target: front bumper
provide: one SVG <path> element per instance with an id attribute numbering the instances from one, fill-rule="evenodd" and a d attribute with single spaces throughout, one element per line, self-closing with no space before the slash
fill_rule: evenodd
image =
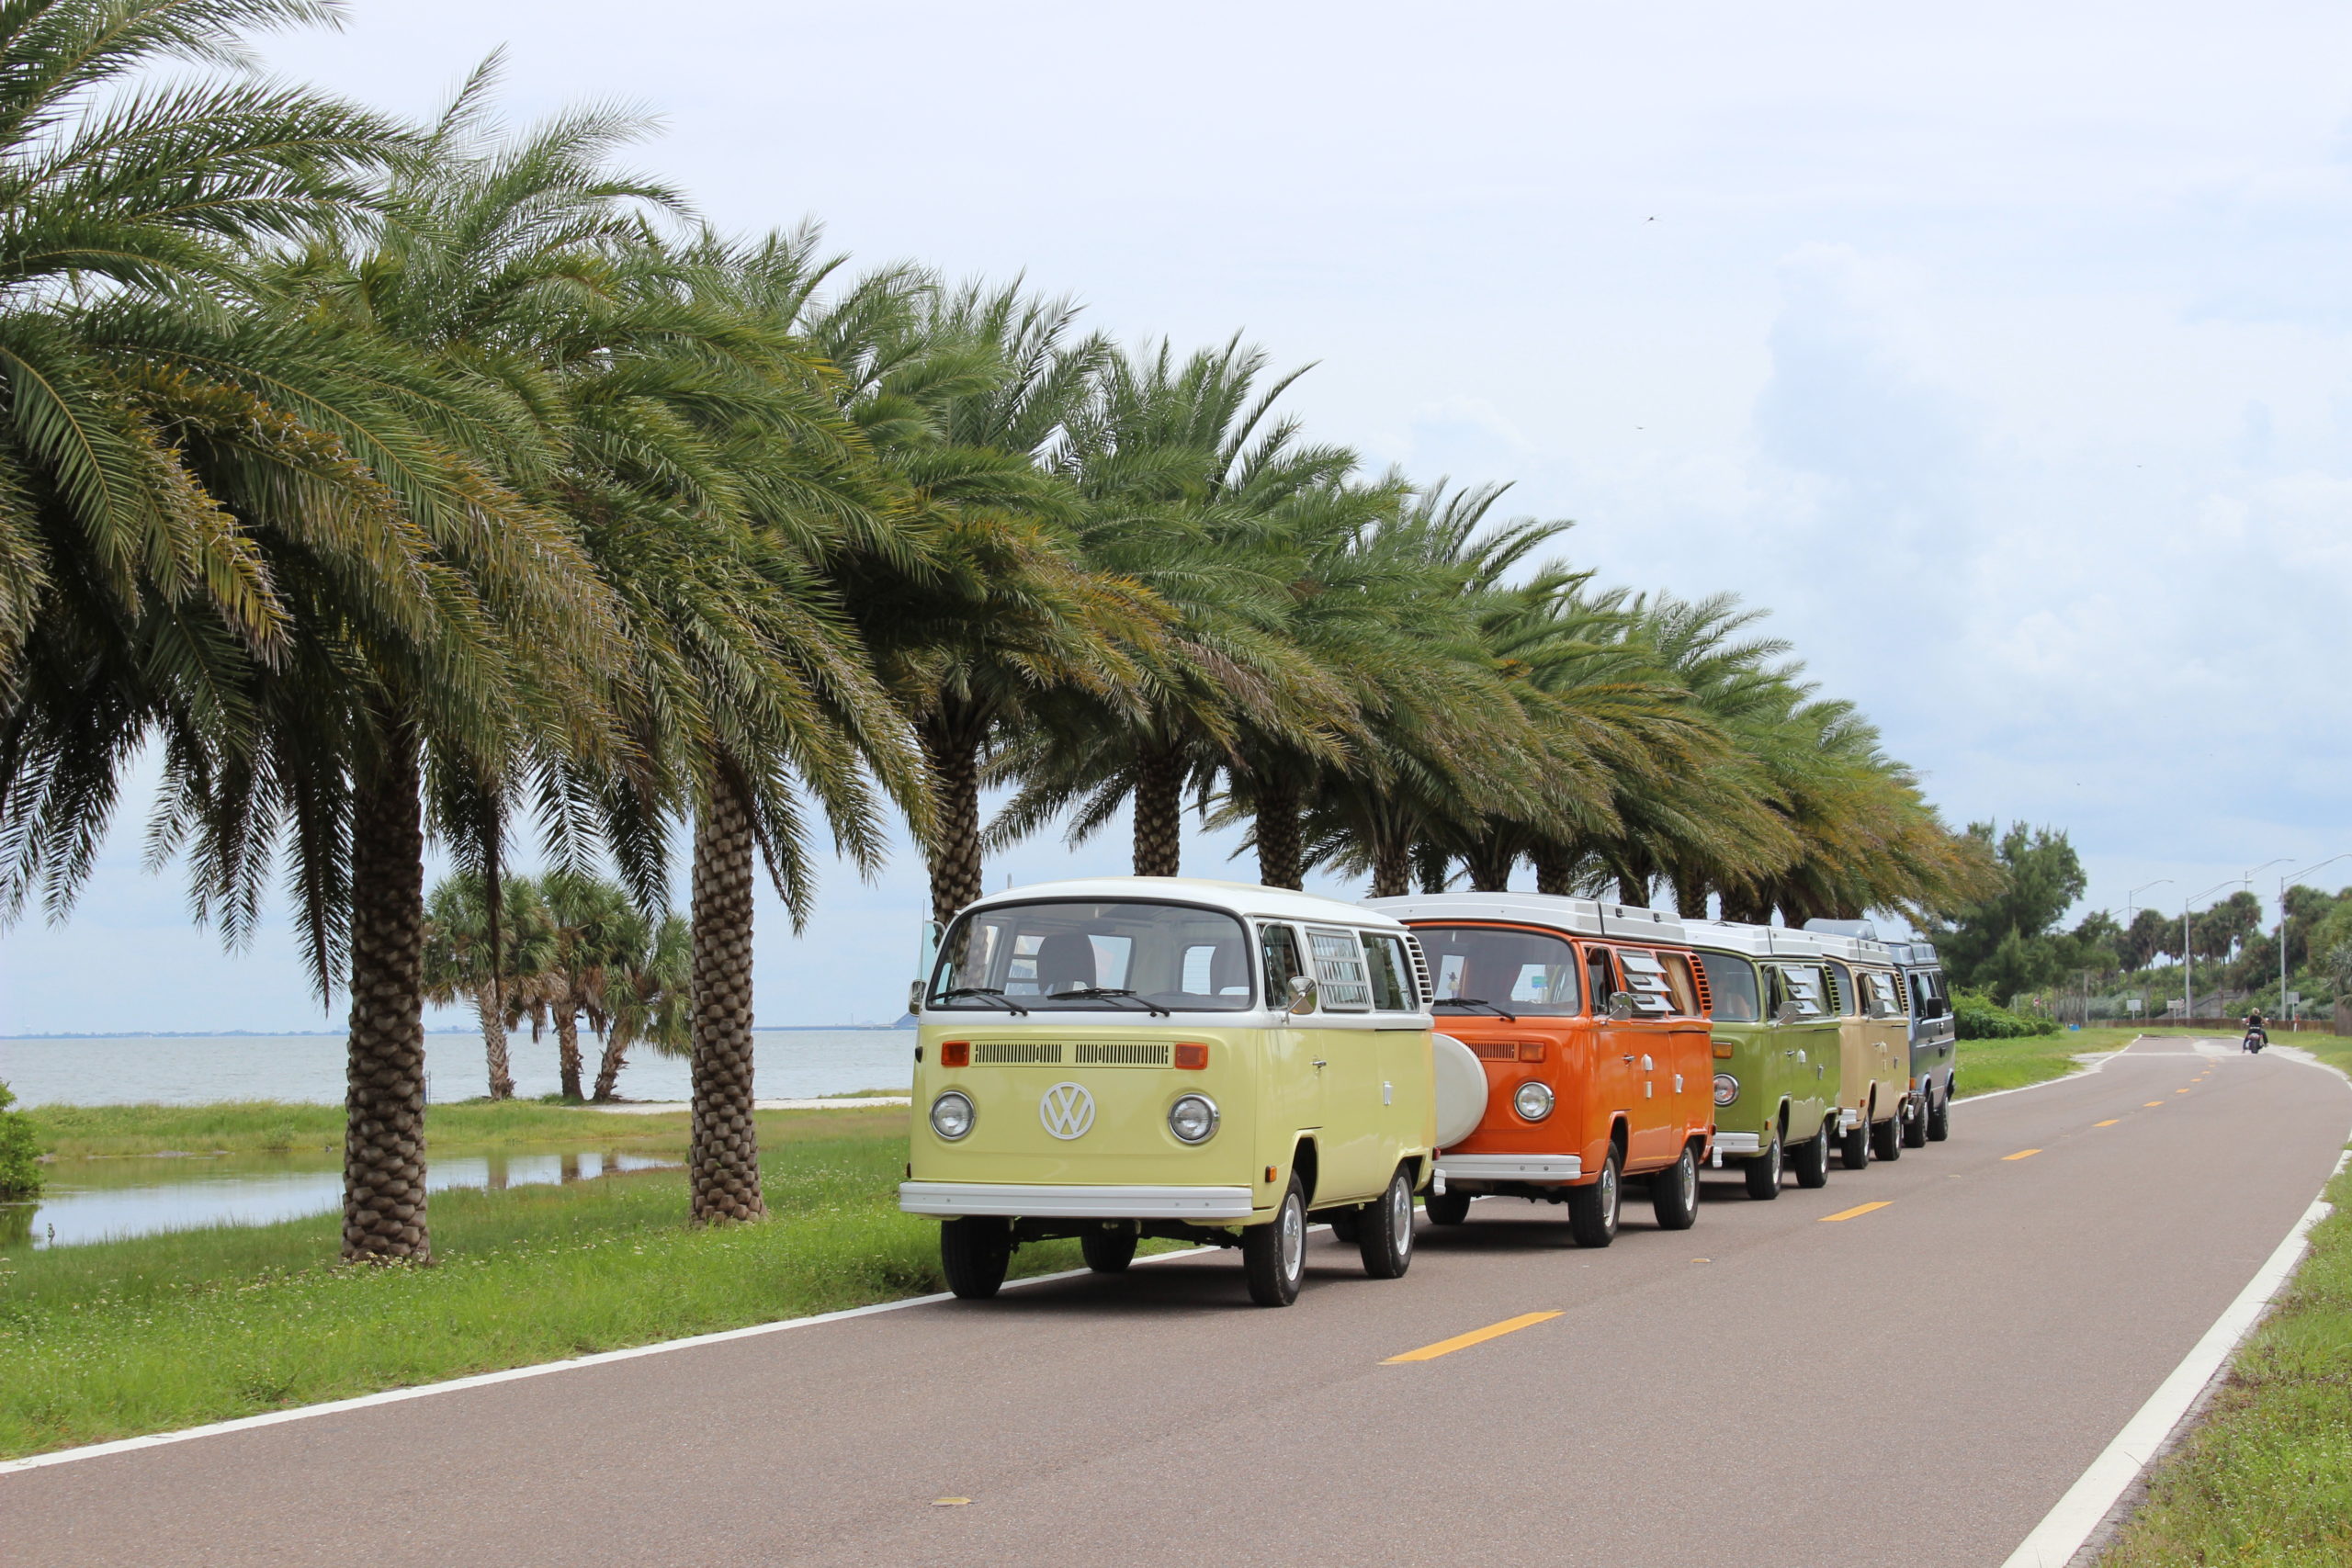
<path id="1" fill-rule="evenodd" d="M 906 1213 L 947 1217 L 968 1215 L 1035 1218 L 1169 1220 L 1210 1223 L 1246 1221 L 1253 1214 L 1253 1191 L 1249 1187 L 1102 1186 L 910 1181 L 901 1183 L 899 1206 Z"/>
<path id="2" fill-rule="evenodd" d="M 1761 1135 L 1754 1133 L 1717 1132 L 1711 1141 L 1711 1157 L 1713 1164 L 1719 1168 L 1724 1158 L 1729 1156 L 1747 1156 L 1760 1154 L 1764 1145 Z"/>
<path id="3" fill-rule="evenodd" d="M 1553 1184 L 1576 1181 L 1583 1176 L 1580 1156 L 1441 1154 L 1437 1163 L 1437 1175 L 1450 1184 L 1459 1182 L 1513 1182 Z"/>
<path id="4" fill-rule="evenodd" d="M 1838 1126 L 1840 1133 L 1849 1133 L 1862 1124 L 1862 1112 L 1859 1109 L 1849 1108 L 1841 1108 L 1838 1113 Z"/>

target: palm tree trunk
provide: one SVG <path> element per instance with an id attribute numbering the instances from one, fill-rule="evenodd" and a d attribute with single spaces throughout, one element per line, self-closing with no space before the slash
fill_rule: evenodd
<path id="1" fill-rule="evenodd" d="M 935 790 L 936 841 L 928 849 L 934 919 L 944 926 L 982 893 L 978 741 L 944 718 L 926 719 L 921 728 L 921 742 Z"/>
<path id="2" fill-rule="evenodd" d="M 1538 892 L 1543 895 L 1562 897 L 1570 896 L 1573 889 L 1572 859 L 1566 848 L 1549 844 L 1538 846 L 1532 853 L 1536 872 Z"/>
<path id="3" fill-rule="evenodd" d="M 351 859 L 351 959 L 342 1256 L 347 1260 L 430 1262 L 425 1165 L 423 964 L 424 869 L 419 766 L 414 734 L 404 722 L 384 725 L 385 755 L 355 784 Z"/>
<path id="4" fill-rule="evenodd" d="M 610 1102 L 616 1095 L 617 1076 L 625 1066 L 627 1052 L 632 1043 L 627 1032 L 616 1026 L 610 1031 L 605 1039 L 593 1095 L 595 1103 Z"/>
<path id="5" fill-rule="evenodd" d="M 511 1099 L 515 1091 L 497 982 L 494 978 L 486 981 L 475 992 L 480 1022 L 485 1046 L 490 1099 L 494 1101 Z"/>
<path id="6" fill-rule="evenodd" d="M 1133 791 L 1133 873 L 1139 876 L 1176 876 L 1181 874 L 1181 821 L 1182 771 L 1174 748 L 1146 744 L 1139 752 Z"/>
<path id="7" fill-rule="evenodd" d="M 578 1014 L 567 990 L 567 996 L 556 1004 L 555 1023 L 559 1044 L 560 1074 L 560 1090 L 565 1100 L 577 1101 L 582 1099 L 582 1062 L 579 1041 Z"/>
<path id="8" fill-rule="evenodd" d="M 1706 918 L 1708 893 L 1705 883 L 1694 874 L 1678 875 L 1674 880 L 1677 913 L 1685 920 Z"/>
<path id="9" fill-rule="evenodd" d="M 1651 896 L 1650 879 L 1634 877 L 1632 874 L 1621 871 L 1618 876 L 1619 903 L 1634 908 L 1648 908 Z"/>
<path id="10" fill-rule="evenodd" d="M 693 878 L 693 1035 L 691 1052 L 692 1108 L 689 1166 L 693 1222 L 765 1218 L 753 1104 L 752 957 L 754 833 L 748 791 L 731 765 L 723 760 L 713 769 L 708 802 L 696 821 Z"/>
<path id="11" fill-rule="evenodd" d="M 1410 845 L 1400 837 L 1383 833 L 1373 846 L 1372 863 L 1373 875 L 1370 897 L 1402 897 L 1410 891 Z"/>
<path id="12" fill-rule="evenodd" d="M 1508 891 L 1510 875 L 1517 856 L 1510 847 L 1490 838 L 1478 843 L 1464 859 L 1474 890 L 1483 892 Z"/>
<path id="13" fill-rule="evenodd" d="M 1261 781 L 1255 817 L 1255 834 L 1261 885 L 1296 890 L 1303 888 L 1303 851 L 1300 829 L 1297 789 L 1287 782 Z"/>

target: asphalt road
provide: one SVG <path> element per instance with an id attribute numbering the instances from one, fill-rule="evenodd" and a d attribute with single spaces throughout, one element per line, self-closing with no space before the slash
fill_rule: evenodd
<path id="1" fill-rule="evenodd" d="M 1613 1248 L 1576 1249 L 1558 1208 L 1489 1199 L 1455 1232 L 1427 1229 L 1405 1280 L 1364 1280 L 1351 1249 L 1319 1235 L 1303 1297 L 1287 1312 L 1250 1308 L 1230 1252 L 1011 1292 L 992 1303 L 942 1303 L 0 1476 L 0 1564 L 689 1565 L 1607 1564 L 1610 1568 L 1998 1565 L 2220 1314 L 2316 1194 L 2352 1129 L 2352 1085 L 2311 1066 L 2215 1043 L 2144 1042 L 2087 1077 L 1957 1107 L 1951 1140 L 1761 1204 L 1726 1173 L 1711 1178 L 1694 1230 L 1657 1232 L 1636 1191 Z M 1399 1364 L 1386 1359 L 1519 1316 L 1558 1314 L 1452 1353 Z"/>

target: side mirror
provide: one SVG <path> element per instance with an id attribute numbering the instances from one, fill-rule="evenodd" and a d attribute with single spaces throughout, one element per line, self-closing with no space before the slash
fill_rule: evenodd
<path id="1" fill-rule="evenodd" d="M 1802 1015 L 1801 1010 L 1792 999 L 1783 999 L 1775 1011 L 1772 1021 L 1777 1025 L 1786 1025 L 1798 1021 Z"/>
<path id="2" fill-rule="evenodd" d="M 1629 992 L 1618 991 L 1611 994 L 1606 1008 L 1607 1015 L 1612 1021 L 1624 1021 L 1633 1017 L 1634 1010 L 1633 998 Z"/>
<path id="3" fill-rule="evenodd" d="M 1293 1015 L 1312 1011 L 1316 1004 L 1318 985 L 1309 976 L 1294 975 L 1288 981 L 1290 999 L 1286 1011 Z"/>
<path id="4" fill-rule="evenodd" d="M 926 984 L 921 979 L 910 981 L 907 1010 L 911 1014 L 919 1015 L 922 1010 Z"/>

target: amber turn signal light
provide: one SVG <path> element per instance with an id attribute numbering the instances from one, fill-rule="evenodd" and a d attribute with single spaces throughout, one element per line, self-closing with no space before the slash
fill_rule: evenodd
<path id="1" fill-rule="evenodd" d="M 940 1052 L 940 1065 L 948 1068 L 968 1067 L 970 1059 L 970 1043 L 964 1041 L 947 1041 L 941 1043 Z"/>
<path id="2" fill-rule="evenodd" d="M 1732 1045 L 1726 1043 L 1718 1041 L 1711 1043 L 1713 1059 L 1724 1060 L 1730 1059 L 1734 1054 Z"/>
<path id="3" fill-rule="evenodd" d="M 1208 1065 L 1209 1046 L 1203 1043 L 1179 1043 L 1174 1045 L 1172 1061 L 1174 1068 L 1185 1070 L 1204 1070 Z"/>
<path id="4" fill-rule="evenodd" d="M 1548 1050 L 1545 1042 L 1519 1042 L 1517 1055 L 1521 1063 L 1540 1063 L 1546 1059 Z"/>

